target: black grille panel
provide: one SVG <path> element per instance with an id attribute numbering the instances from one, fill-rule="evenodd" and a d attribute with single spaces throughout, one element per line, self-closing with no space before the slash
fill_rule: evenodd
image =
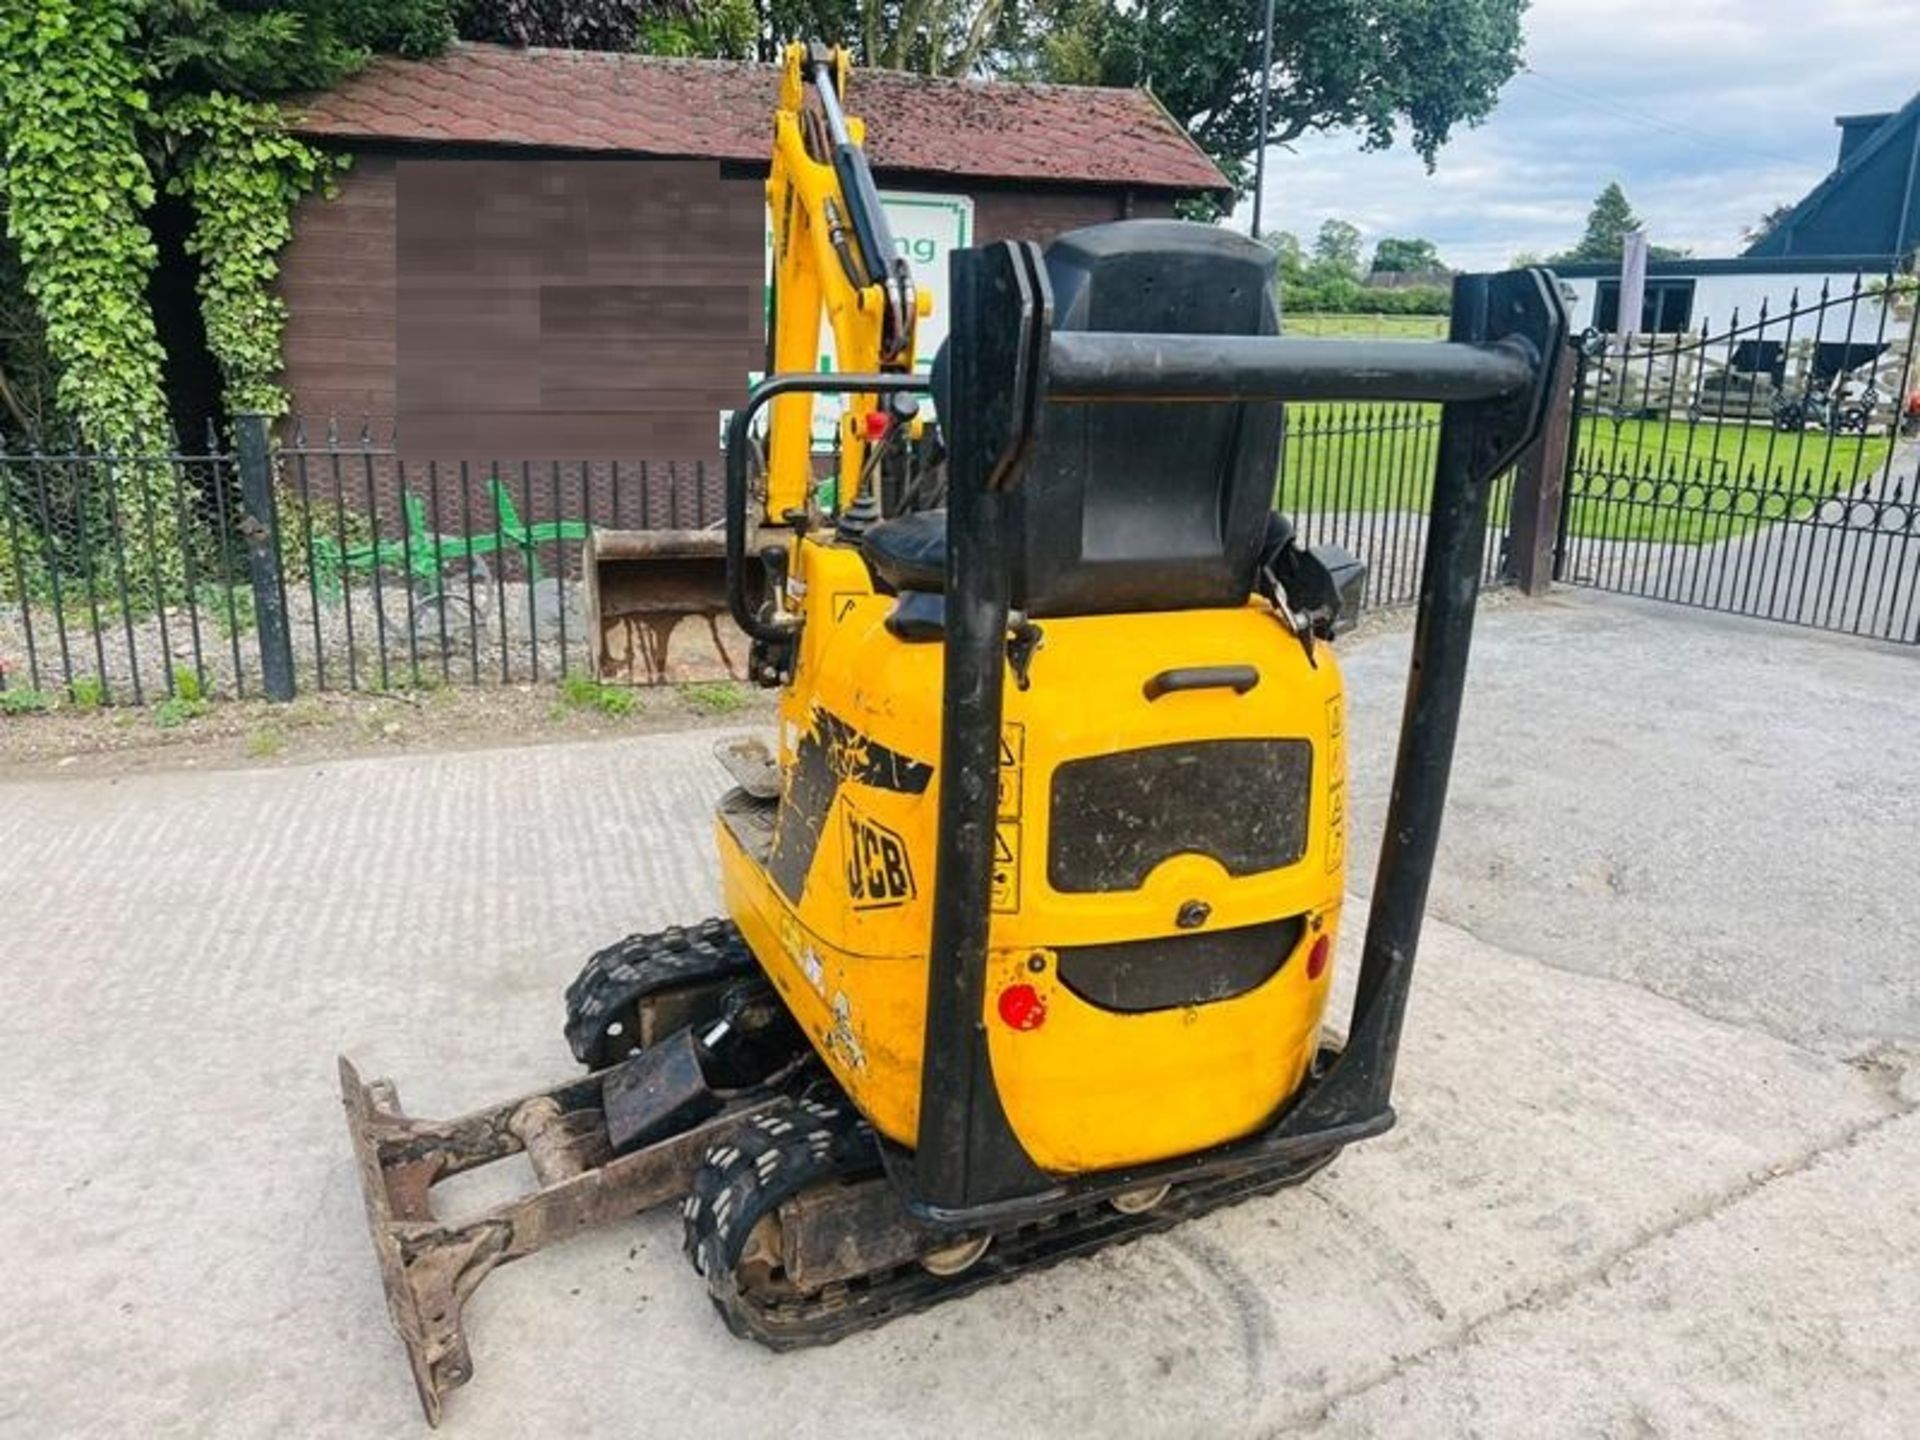
<path id="1" fill-rule="evenodd" d="M 1305 916 L 1294 916 L 1278 921 L 1233 929 L 1100 945 L 1057 949 L 1059 978 L 1071 992 L 1088 1002 L 1110 1010 L 1139 1012 L 1195 1005 L 1234 998 L 1258 987 L 1278 972 L 1305 934 Z"/>
<path id="2" fill-rule="evenodd" d="M 1073 894 L 1137 890 L 1156 866 L 1176 854 L 1195 853 L 1215 858 L 1232 876 L 1256 874 L 1298 863 L 1306 848 L 1312 763 L 1310 742 L 1303 739 L 1228 739 L 1177 743 L 1070 761 L 1057 768 L 1052 778 L 1048 865 L 1049 880 L 1054 890 Z"/>

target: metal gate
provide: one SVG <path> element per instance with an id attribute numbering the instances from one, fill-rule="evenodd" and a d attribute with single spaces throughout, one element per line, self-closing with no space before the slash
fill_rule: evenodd
<path id="1" fill-rule="evenodd" d="M 1784 302 L 1691 334 L 1608 338 L 1590 332 L 1582 343 L 1555 576 L 1566 582 L 1736 614 L 1920 644 L 1920 507 L 1916 506 L 1920 421 L 1909 400 L 1918 385 L 1915 312 L 1920 283 L 1914 276 L 1861 276 L 1808 297 L 1795 290 Z"/>

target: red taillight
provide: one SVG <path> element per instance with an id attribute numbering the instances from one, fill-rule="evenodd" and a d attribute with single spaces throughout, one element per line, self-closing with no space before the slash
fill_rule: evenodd
<path id="1" fill-rule="evenodd" d="M 1318 980 L 1325 971 L 1330 957 L 1330 937 L 1323 932 L 1315 941 L 1309 953 L 1307 964 L 1307 975 L 1309 980 Z"/>
<path id="2" fill-rule="evenodd" d="M 885 438 L 890 428 L 890 418 L 882 411 L 877 409 L 865 413 L 864 419 L 865 437 L 870 442 L 876 442 Z"/>
<path id="3" fill-rule="evenodd" d="M 1046 1002 L 1033 986 L 1022 983 L 1010 986 L 1000 992 L 997 1005 L 999 1016 L 1006 1025 L 1017 1031 L 1028 1031 L 1036 1029 L 1046 1020 Z"/>

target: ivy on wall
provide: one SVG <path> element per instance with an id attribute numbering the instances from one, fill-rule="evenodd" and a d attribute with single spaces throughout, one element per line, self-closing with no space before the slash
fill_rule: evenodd
<path id="1" fill-rule="evenodd" d="M 280 253 L 292 234 L 294 205 L 308 192 L 327 187 L 345 162 L 306 145 L 285 132 L 278 109 L 270 103 L 214 94 L 181 98 L 168 108 L 162 124 L 183 143 L 182 158 L 168 189 L 190 200 L 196 219 L 186 245 L 200 263 L 199 293 L 209 348 L 220 369 L 228 413 L 285 414 L 288 398 L 279 383 L 286 305 L 274 291 Z"/>
<path id="2" fill-rule="evenodd" d="M 170 450 L 163 359 L 147 288 L 158 256 L 147 220 L 159 176 L 195 210 L 187 247 L 200 263 L 199 292 L 208 345 L 221 374 L 228 412 L 284 413 L 286 401 L 278 382 L 286 308 L 274 291 L 279 253 L 291 235 L 293 206 L 304 193 L 326 184 L 339 164 L 288 135 L 274 104 L 218 91 L 177 93 L 157 108 L 152 99 L 161 79 L 140 43 L 144 0 L 8 0 L 0 9 L 0 186 L 15 272 L 38 318 L 37 339 L 54 371 L 53 407 L 100 460 L 71 466 L 54 501 L 67 520 L 42 540 L 56 557 L 116 530 L 133 540 L 116 554 L 117 580 L 158 606 L 177 598 L 185 581 L 186 514 L 164 467 L 143 458 Z M 16 395 L 8 411 L 20 425 L 25 407 Z"/>
<path id="3" fill-rule="evenodd" d="M 87 444 L 123 451 L 166 430 L 161 351 L 145 291 L 157 254 L 142 214 L 154 199 L 154 184 L 138 135 L 150 110 L 143 69 L 132 48 L 137 6 L 129 0 L 14 0 L 0 9 L 0 179 L 8 194 L 7 225 L 25 272 L 26 287 L 42 317 L 47 348 L 59 369 L 55 399 Z"/>
<path id="4" fill-rule="evenodd" d="M 274 104 L 221 91 L 177 94 L 156 110 L 151 96 L 164 77 L 148 59 L 144 0 L 11 0 L 0 9 L 0 185 L 6 192 L 6 225 L 56 369 L 55 406 L 89 446 L 120 451 L 165 441 L 167 427 L 162 352 L 146 292 L 157 254 L 144 215 L 155 199 L 156 172 L 195 209 L 189 248 L 201 266 L 199 289 L 209 348 L 221 372 L 228 412 L 283 413 L 287 403 L 278 383 L 285 308 L 274 292 L 279 253 L 291 235 L 293 206 L 303 194 L 326 185 L 341 163 L 289 136 Z"/>

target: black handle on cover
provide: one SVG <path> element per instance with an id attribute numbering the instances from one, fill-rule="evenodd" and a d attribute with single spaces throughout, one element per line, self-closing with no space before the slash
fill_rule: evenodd
<path id="1" fill-rule="evenodd" d="M 1143 686 L 1143 695 L 1151 703 L 1173 692 L 1213 689 L 1230 689 L 1237 694 L 1246 694 L 1260 682 L 1259 672 L 1251 665 L 1182 666 L 1165 670 L 1150 677 Z"/>

